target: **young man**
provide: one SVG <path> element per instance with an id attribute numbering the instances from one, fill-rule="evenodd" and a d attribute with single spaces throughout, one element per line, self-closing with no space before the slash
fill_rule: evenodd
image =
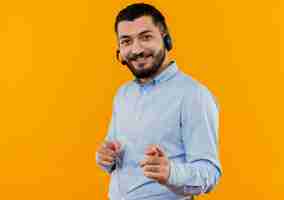
<path id="1" fill-rule="evenodd" d="M 118 44 L 117 55 L 123 65 L 127 66 L 136 78 L 121 86 L 114 99 L 112 117 L 106 139 L 99 148 L 96 155 L 97 163 L 111 175 L 109 194 L 110 200 L 132 200 L 136 199 L 167 200 L 193 199 L 193 196 L 211 191 L 218 181 L 222 173 L 218 153 L 218 108 L 212 95 L 206 87 L 178 69 L 176 62 L 171 60 L 168 54 L 172 47 L 172 41 L 164 18 L 160 12 L 151 5 L 140 3 L 130 5 L 121 11 L 116 18 L 115 27 Z"/>

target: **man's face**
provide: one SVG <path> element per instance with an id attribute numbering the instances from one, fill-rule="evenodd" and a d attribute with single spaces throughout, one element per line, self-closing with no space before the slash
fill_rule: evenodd
<path id="1" fill-rule="evenodd" d="M 118 38 L 120 53 L 123 60 L 125 60 L 128 67 L 135 77 L 139 78 L 148 78 L 155 74 L 161 66 L 165 58 L 166 51 L 163 43 L 162 34 L 158 27 L 154 24 L 151 17 L 147 16 L 143 16 L 138 18 L 133 21 L 123 21 L 119 22 L 117 27 L 118 33 Z"/>

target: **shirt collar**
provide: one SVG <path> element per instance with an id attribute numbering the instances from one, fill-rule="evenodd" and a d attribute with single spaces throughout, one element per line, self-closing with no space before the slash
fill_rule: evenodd
<path id="1" fill-rule="evenodd" d="M 141 84 L 137 78 L 134 79 L 134 83 L 135 82 L 140 85 L 152 84 L 154 85 L 168 80 L 174 76 L 178 70 L 178 67 L 175 61 L 170 61 L 169 66 L 163 71 L 147 83 L 145 84 Z"/>

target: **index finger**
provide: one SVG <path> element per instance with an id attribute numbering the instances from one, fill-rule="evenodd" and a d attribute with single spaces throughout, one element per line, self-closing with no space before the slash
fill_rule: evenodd
<path id="1" fill-rule="evenodd" d="M 140 166 L 142 167 L 146 165 L 160 165 L 161 161 L 161 159 L 159 157 L 155 156 L 146 156 L 146 158 L 140 162 Z"/>

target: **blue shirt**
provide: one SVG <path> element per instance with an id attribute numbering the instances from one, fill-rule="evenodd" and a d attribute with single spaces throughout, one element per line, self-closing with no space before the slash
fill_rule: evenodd
<path id="1" fill-rule="evenodd" d="M 106 138 L 106 140 L 118 140 L 122 145 L 122 151 L 114 166 L 109 167 L 105 166 L 100 166 L 111 175 L 109 191 L 109 196 L 110 200 L 132 200 L 136 199 L 167 200 L 172 200 L 181 199 L 185 196 L 196 195 L 209 192 L 217 183 L 222 173 L 218 152 L 218 128 L 219 120 L 218 107 L 214 97 L 206 87 L 178 69 L 176 62 L 172 62 L 167 68 L 150 81 L 145 84 L 141 84 L 137 79 L 130 81 L 121 86 L 114 98 L 113 111 L 111 120 Z M 144 153 L 146 148 L 152 144 L 159 145 L 166 153 L 170 161 L 170 177 L 166 186 L 160 184 L 155 181 L 144 176 L 142 168 L 139 167 L 139 162 L 144 159 Z"/>

